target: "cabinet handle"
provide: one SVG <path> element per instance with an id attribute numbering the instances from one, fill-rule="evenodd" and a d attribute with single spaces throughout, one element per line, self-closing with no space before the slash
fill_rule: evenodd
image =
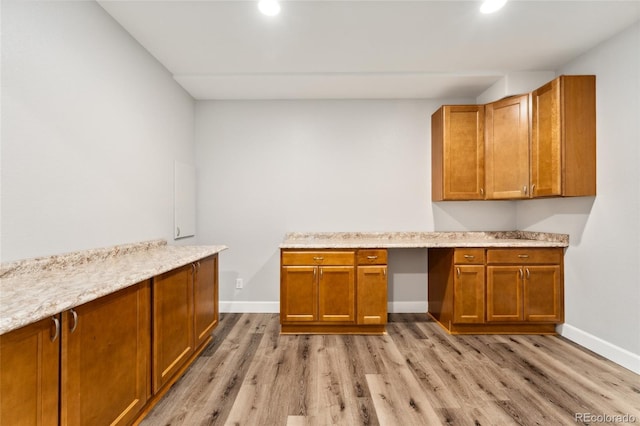
<path id="1" fill-rule="evenodd" d="M 480 188 L 480 195 L 484 195 L 484 189 L 482 188 Z"/>
<path id="2" fill-rule="evenodd" d="M 529 280 L 530 278 L 530 270 L 527 268 L 525 268 L 526 274 L 526 279 Z"/>
<path id="3" fill-rule="evenodd" d="M 315 280 L 317 269 L 318 268 L 314 268 L 313 271 L 313 275 Z"/>
<path id="4" fill-rule="evenodd" d="M 367 256 L 367 259 L 372 260 L 374 260 L 378 258 L 378 256 L 376 255 L 371 255 Z"/>
<path id="5" fill-rule="evenodd" d="M 523 275 L 523 270 L 521 269 L 519 269 L 519 275 L 521 279 L 523 278 L 524 274 Z"/>
<path id="6" fill-rule="evenodd" d="M 320 269 L 320 278 L 324 277 L 323 276 L 323 269 Z"/>
<path id="7" fill-rule="evenodd" d="M 527 185 L 524 185 L 523 187 L 523 191 L 526 196 L 528 192 L 528 190 Z"/>
<path id="8" fill-rule="evenodd" d="M 177 227 L 177 231 L 176 236 L 180 236 L 181 230 L 180 232 L 180 227 Z"/>
<path id="9" fill-rule="evenodd" d="M 386 277 L 387 273 L 387 272 L 386 268 L 383 268 L 383 276 Z"/>
<path id="10" fill-rule="evenodd" d="M 50 341 L 53 342 L 58 338 L 60 331 L 60 323 L 58 319 L 59 318 L 53 317 L 51 318 L 54 326 L 54 333 L 51 337 L 50 335 Z"/>
<path id="11" fill-rule="evenodd" d="M 527 254 L 519 254 L 518 256 L 519 258 L 523 258 L 524 259 L 529 258 L 529 255 Z"/>
<path id="12" fill-rule="evenodd" d="M 321 261 L 325 258 L 318 256 L 316 256 L 312 258 L 316 261 Z"/>
<path id="13" fill-rule="evenodd" d="M 474 255 L 464 255 L 465 260 L 466 259 L 470 259 L 469 260 L 476 258 L 475 257 Z"/>
<path id="14" fill-rule="evenodd" d="M 531 195 L 534 195 L 534 193 L 536 185 L 534 184 L 532 184 L 531 187 Z"/>
<path id="15" fill-rule="evenodd" d="M 200 266 L 200 262 L 199 260 L 196 264 L 196 270 L 199 271 L 201 264 Z"/>
<path id="16" fill-rule="evenodd" d="M 194 263 L 191 264 L 192 270 L 192 272 L 195 276 L 196 270 L 196 264 Z"/>
<path id="17" fill-rule="evenodd" d="M 76 330 L 78 323 L 78 316 L 77 312 L 73 309 L 70 309 L 70 314 L 71 312 L 73 322 L 70 328 L 70 333 L 72 333 Z"/>
<path id="18" fill-rule="evenodd" d="M 458 266 L 456 269 L 457 276 L 460 277 L 461 273 L 460 269 Z"/>

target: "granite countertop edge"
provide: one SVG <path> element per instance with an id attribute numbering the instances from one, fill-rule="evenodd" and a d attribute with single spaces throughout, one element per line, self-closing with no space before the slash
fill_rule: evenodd
<path id="1" fill-rule="evenodd" d="M 184 246 L 168 245 L 162 240 L 130 244 L 101 249 L 86 250 L 60 255 L 21 260 L 2 264 L 0 268 L 0 335 L 118 291 L 174 269 L 221 252 L 229 247 L 222 245 Z"/>
<path id="2" fill-rule="evenodd" d="M 286 234 L 279 248 L 284 249 L 378 248 L 445 248 L 468 247 L 488 248 L 493 247 L 569 247 L 569 235 L 565 234 L 523 231 L 490 231 L 486 232 L 472 231 L 462 232 L 326 232 L 308 233 L 294 232 Z"/>

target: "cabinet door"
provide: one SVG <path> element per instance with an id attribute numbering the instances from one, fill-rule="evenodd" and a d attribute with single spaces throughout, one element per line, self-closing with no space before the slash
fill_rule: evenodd
<path id="1" fill-rule="evenodd" d="M 560 265 L 545 265 L 543 266 L 525 266 L 524 271 L 524 320 L 532 322 L 548 322 L 557 323 L 563 321 L 563 301 L 562 274 Z"/>
<path id="2" fill-rule="evenodd" d="M 513 199 L 529 197 L 529 120 L 528 95 L 521 95 L 508 98 L 485 106 L 486 122 L 485 120 L 486 132 L 485 171 L 486 191 L 488 199 Z"/>
<path id="3" fill-rule="evenodd" d="M 532 186 L 531 190 L 532 196 L 542 197 L 547 196 L 562 195 L 561 180 L 562 169 L 561 164 L 561 122 L 560 99 L 560 80 L 556 79 L 551 82 L 532 92 L 532 118 L 531 159 L 531 178 Z"/>
<path id="4" fill-rule="evenodd" d="M 318 292 L 317 280 L 318 268 L 313 266 L 283 266 L 281 269 L 281 305 L 280 310 L 281 322 L 303 322 L 316 321 L 318 318 L 318 300 L 317 296 Z"/>
<path id="5" fill-rule="evenodd" d="M 60 340 L 59 333 L 60 327 L 59 316 L 48 318 L 5 334 L 0 337 L 0 407 L 0 425 L 58 425 L 58 397 Z"/>
<path id="6" fill-rule="evenodd" d="M 357 287 L 357 324 L 387 324 L 387 266 L 382 265 L 380 266 L 358 266 Z"/>
<path id="7" fill-rule="evenodd" d="M 485 268 L 481 265 L 455 265 L 454 290 L 454 302 L 453 323 L 485 323 Z"/>
<path id="8" fill-rule="evenodd" d="M 63 313 L 62 330 L 62 378 L 61 423 L 67 425 L 109 424 L 116 425 L 127 425 L 137 416 L 150 395 L 150 294 L 149 281 L 135 285 Z"/>
<path id="9" fill-rule="evenodd" d="M 466 106 L 444 106 L 432 115 L 432 201 L 484 199 L 484 105 L 468 105 Z"/>
<path id="10" fill-rule="evenodd" d="M 191 264 L 154 277 L 152 302 L 153 308 L 153 389 L 154 393 L 158 392 L 185 363 L 194 351 L 194 339 L 193 290 L 193 269 Z"/>
<path id="11" fill-rule="evenodd" d="M 205 259 L 201 260 L 196 263 L 196 275 L 194 283 L 194 317 L 195 339 L 195 346 L 198 347 L 207 340 L 216 326 L 218 321 L 218 291 L 217 276 L 218 260 L 216 255 Z"/>
<path id="12" fill-rule="evenodd" d="M 355 278 L 354 267 L 350 266 L 324 266 L 319 268 L 319 320 L 326 322 L 355 322 Z"/>
<path id="13" fill-rule="evenodd" d="M 487 322 L 506 322 L 523 321 L 522 299 L 522 287 L 523 269 L 519 266 L 487 266 Z"/>

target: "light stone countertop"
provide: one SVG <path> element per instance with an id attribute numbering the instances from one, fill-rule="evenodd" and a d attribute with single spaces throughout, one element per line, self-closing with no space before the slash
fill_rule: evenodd
<path id="1" fill-rule="evenodd" d="M 565 234 L 547 233 L 523 231 L 473 232 L 350 232 L 290 233 L 286 234 L 284 240 L 279 247 L 283 249 L 317 249 L 348 248 L 352 249 L 365 248 L 454 248 L 470 247 L 479 248 L 502 247 L 569 247 L 569 236 Z"/>
<path id="2" fill-rule="evenodd" d="M 17 261 L 2 264 L 0 268 L 0 334 L 10 331 L 96 299 L 186 264 L 199 260 L 227 249 L 224 245 L 200 246 L 179 246 L 167 245 L 166 241 L 153 241 L 71 253 L 55 256 Z"/>

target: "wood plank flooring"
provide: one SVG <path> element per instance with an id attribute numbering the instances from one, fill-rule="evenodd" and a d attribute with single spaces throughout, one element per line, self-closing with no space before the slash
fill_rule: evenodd
<path id="1" fill-rule="evenodd" d="M 450 336 L 423 314 L 391 314 L 385 336 L 316 335 L 280 335 L 278 314 L 222 314 L 211 344 L 145 419 L 142 425 L 263 425 L 267 426 L 382 425 L 414 426 L 425 425 L 553 425 L 640 423 L 640 376 L 558 336 Z"/>

